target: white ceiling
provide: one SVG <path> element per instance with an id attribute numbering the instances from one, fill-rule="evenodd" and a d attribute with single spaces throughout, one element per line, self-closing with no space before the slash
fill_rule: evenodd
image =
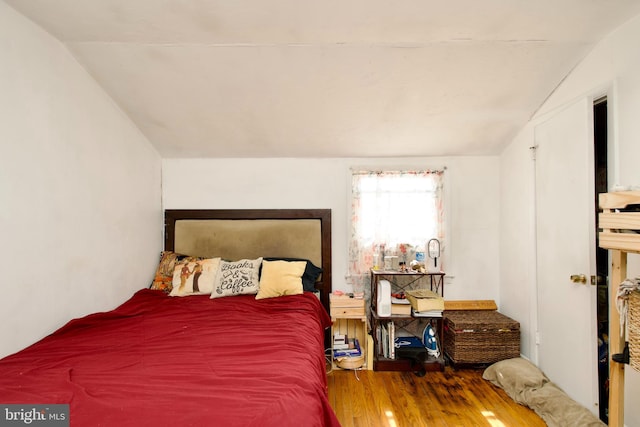
<path id="1" fill-rule="evenodd" d="M 359 157 L 469 155 L 497 154 L 506 146 L 554 89 L 602 37 L 640 12 L 639 0 L 402 0 L 326 0 L 322 1 L 282 0 L 4 0 L 62 41 L 151 141 L 163 157 Z"/>

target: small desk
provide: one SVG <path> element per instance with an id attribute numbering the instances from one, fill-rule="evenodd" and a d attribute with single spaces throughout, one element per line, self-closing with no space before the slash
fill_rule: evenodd
<path id="1" fill-rule="evenodd" d="M 382 324 L 393 323 L 393 328 L 397 328 L 416 336 L 420 335 L 414 332 L 422 329 L 429 322 L 435 327 L 438 335 L 438 346 L 441 354 L 438 358 L 429 356 L 424 363 L 425 371 L 444 371 L 444 359 L 442 342 L 443 336 L 443 322 L 441 317 L 416 317 L 410 314 L 404 315 L 392 315 L 388 317 L 381 317 L 377 315 L 377 289 L 379 280 L 386 280 L 391 283 L 392 293 L 428 287 L 432 291 L 444 296 L 444 272 L 430 273 L 424 273 L 413 271 L 406 272 L 389 270 L 371 270 L 371 298 L 370 323 L 372 330 L 374 352 L 373 365 L 374 370 L 406 371 L 412 368 L 409 360 L 386 358 L 380 352 L 380 341 L 377 331 Z"/>

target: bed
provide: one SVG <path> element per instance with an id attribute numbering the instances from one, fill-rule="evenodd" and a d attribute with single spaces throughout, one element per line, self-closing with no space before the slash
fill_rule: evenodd
<path id="1" fill-rule="evenodd" d="M 165 246 L 152 287 L 143 287 L 116 309 L 73 320 L 49 336 L 19 352 L 0 360 L 0 404 L 69 404 L 70 425 L 135 426 L 339 426 L 328 400 L 324 352 L 325 335 L 330 323 L 327 309 L 331 284 L 331 210 L 167 210 L 165 214 Z M 299 292 L 299 280 L 308 282 L 307 269 L 316 267 L 313 283 L 304 283 L 304 291 Z M 257 294 L 244 284 L 252 282 L 256 267 L 260 286 Z M 167 267 L 172 267 L 171 286 L 167 287 Z M 182 274 L 189 266 L 192 275 Z"/>

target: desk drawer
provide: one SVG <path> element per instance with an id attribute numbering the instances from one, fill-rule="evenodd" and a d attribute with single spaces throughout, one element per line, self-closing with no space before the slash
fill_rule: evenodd
<path id="1" fill-rule="evenodd" d="M 365 316 L 364 307 L 336 307 L 332 305 L 330 309 L 330 313 L 331 317 L 361 317 Z"/>

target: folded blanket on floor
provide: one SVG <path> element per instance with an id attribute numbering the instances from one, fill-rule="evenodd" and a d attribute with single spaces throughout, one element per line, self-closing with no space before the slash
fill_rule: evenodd
<path id="1" fill-rule="evenodd" d="M 514 358 L 498 362 L 488 367 L 483 374 L 484 379 L 503 389 L 513 400 L 532 409 L 546 422 L 549 427 L 587 427 L 606 426 L 593 413 L 572 399 L 556 385 L 534 364 L 523 358 Z"/>

